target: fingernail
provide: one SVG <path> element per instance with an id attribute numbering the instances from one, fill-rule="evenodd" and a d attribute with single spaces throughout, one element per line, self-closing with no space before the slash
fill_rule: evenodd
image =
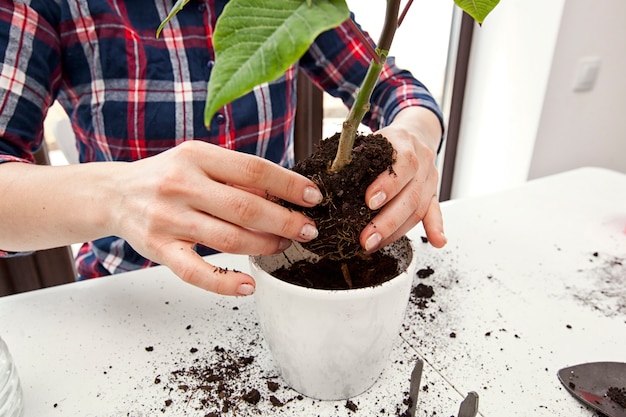
<path id="1" fill-rule="evenodd" d="M 378 248 L 378 247 L 382 240 L 382 236 L 378 233 L 374 233 L 366 240 L 365 244 L 365 248 L 367 252 L 370 252 Z"/>
<path id="2" fill-rule="evenodd" d="M 311 204 L 319 204 L 323 199 L 323 197 L 319 190 L 313 187 L 309 187 L 304 188 L 303 200 L 308 203 Z"/>
<path id="3" fill-rule="evenodd" d="M 255 290 L 254 286 L 250 284 L 242 284 L 238 287 L 237 291 L 238 295 L 244 296 L 248 296 L 253 294 Z"/>
<path id="4" fill-rule="evenodd" d="M 385 201 L 387 197 L 386 194 L 382 191 L 378 191 L 380 192 L 375 193 L 369 201 L 368 205 L 371 210 L 375 210 L 381 207 Z"/>
<path id="5" fill-rule="evenodd" d="M 285 238 L 281 239 L 278 246 L 277 253 L 283 252 L 285 250 L 291 246 L 291 241 L 288 239 L 283 239 Z"/>
<path id="6" fill-rule="evenodd" d="M 313 239 L 317 237 L 318 235 L 318 231 L 316 227 L 311 224 L 306 223 L 302 228 L 300 233 L 300 237 L 308 241 Z"/>
<path id="7" fill-rule="evenodd" d="M 447 238 L 444 233 L 445 232 L 441 232 L 440 234 L 444 242 L 444 244 L 447 243 Z"/>

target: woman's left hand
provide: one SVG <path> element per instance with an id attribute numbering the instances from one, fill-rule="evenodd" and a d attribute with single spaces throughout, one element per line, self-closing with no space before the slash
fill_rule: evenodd
<path id="1" fill-rule="evenodd" d="M 438 184 L 439 176 L 436 164 L 437 151 L 442 133 L 440 122 L 433 112 L 423 107 L 410 107 L 402 110 L 390 125 L 378 131 L 390 141 L 396 152 L 396 161 L 393 166 L 393 173 L 384 172 L 366 190 L 366 203 L 370 209 L 382 208 L 375 218 L 365 227 L 360 236 L 361 245 L 369 252 L 375 251 L 400 238 L 421 221 L 429 241 L 434 247 L 441 248 L 447 243 L 443 230 L 443 221 L 438 198 Z"/>

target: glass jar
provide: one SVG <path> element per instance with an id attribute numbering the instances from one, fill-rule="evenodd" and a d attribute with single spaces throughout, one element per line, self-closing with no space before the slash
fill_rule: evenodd
<path id="1" fill-rule="evenodd" d="M 23 414 L 23 395 L 16 369 L 7 346 L 0 336 L 0 416 L 5 417 L 21 417 Z"/>

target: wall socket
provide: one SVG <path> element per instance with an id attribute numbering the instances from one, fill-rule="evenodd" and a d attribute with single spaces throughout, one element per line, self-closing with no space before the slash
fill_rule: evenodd
<path id="1" fill-rule="evenodd" d="M 584 57 L 579 60 L 577 66 L 573 84 L 573 91 L 580 92 L 591 91 L 594 87 L 597 79 L 601 64 L 599 57 Z"/>

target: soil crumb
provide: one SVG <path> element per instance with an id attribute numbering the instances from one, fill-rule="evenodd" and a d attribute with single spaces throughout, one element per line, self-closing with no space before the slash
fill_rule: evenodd
<path id="1" fill-rule="evenodd" d="M 626 387 L 619 388 L 617 387 L 610 387 L 607 392 L 606 396 L 614 402 L 623 408 L 626 408 Z"/>

